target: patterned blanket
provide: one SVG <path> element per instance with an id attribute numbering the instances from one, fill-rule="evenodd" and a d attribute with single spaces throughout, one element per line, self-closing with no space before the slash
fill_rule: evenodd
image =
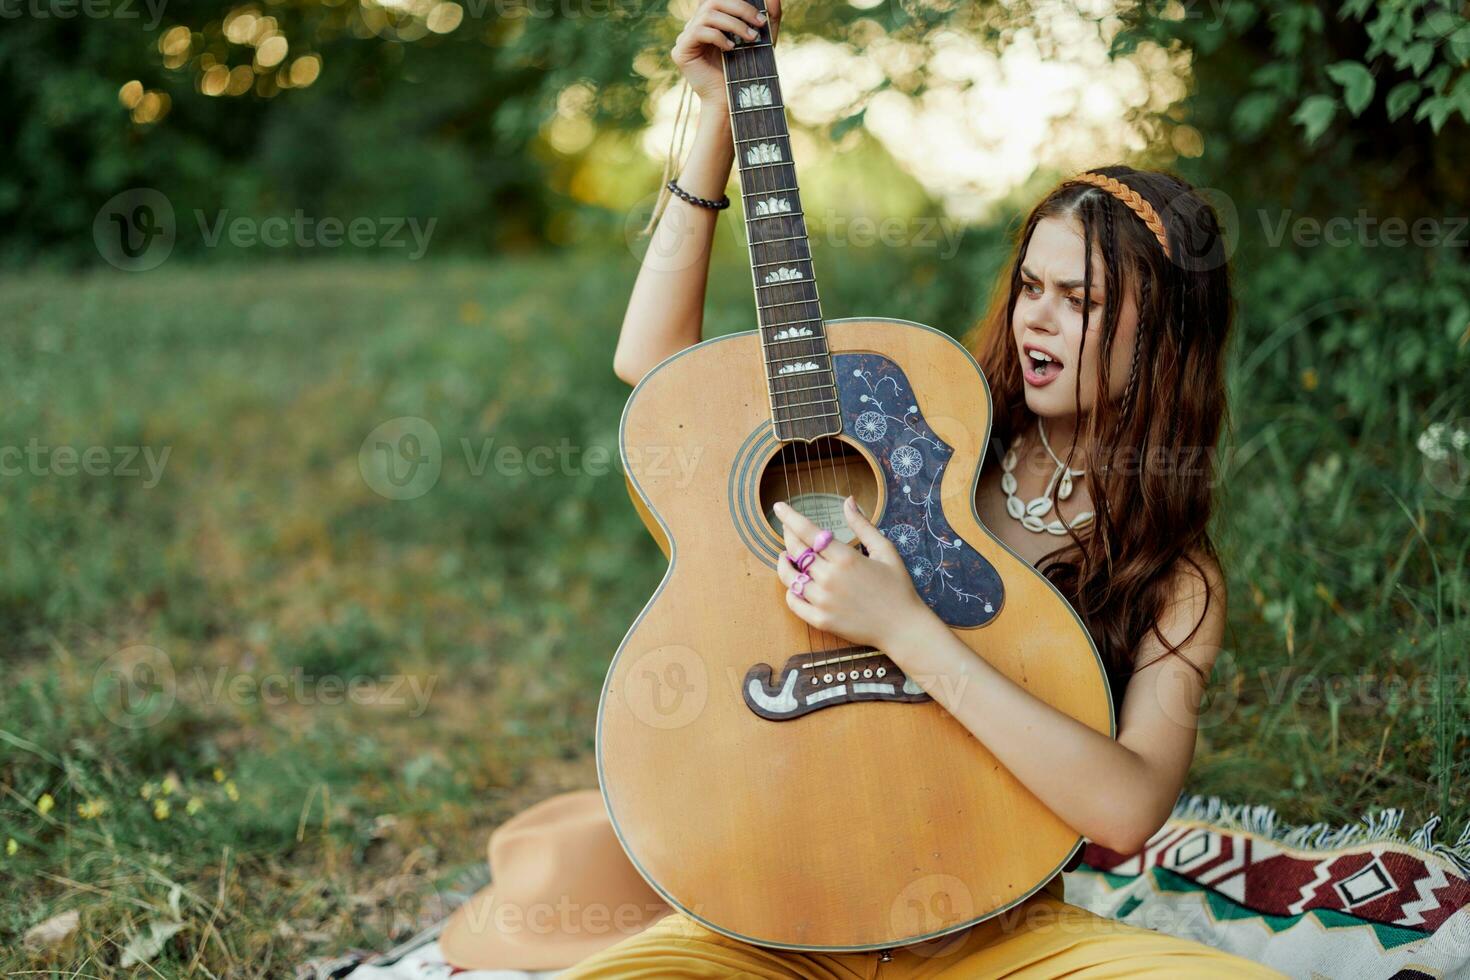
<path id="1" fill-rule="evenodd" d="M 1067 876 L 1067 900 L 1105 916 L 1195 940 L 1250 958 L 1305 980 L 1387 980 L 1391 978 L 1470 978 L 1470 825 L 1453 846 L 1434 842 L 1438 816 L 1407 837 L 1400 836 L 1401 810 L 1385 810 L 1356 825 L 1281 827 L 1270 807 L 1224 806 L 1217 798 L 1190 797 L 1175 805 L 1174 815 L 1139 854 L 1124 856 L 1089 843 L 1081 866 Z"/>
<path id="2" fill-rule="evenodd" d="M 1181 797 L 1168 821 L 1140 853 L 1124 856 L 1089 843 L 1081 866 L 1066 875 L 1066 900 L 1111 918 L 1200 941 L 1266 964 L 1300 980 L 1404 980 L 1470 978 L 1470 824 L 1452 846 L 1433 839 L 1441 821 L 1436 816 L 1408 836 L 1399 833 L 1403 812 L 1389 808 L 1351 825 L 1284 826 L 1268 807 L 1223 804 L 1218 798 Z M 302 966 L 298 980 L 409 980 L 549 980 L 555 972 L 462 971 L 445 964 L 436 941 L 437 924 L 387 954 L 373 955 L 357 951 Z M 456 889 L 465 897 L 483 882 L 484 874 Z"/>

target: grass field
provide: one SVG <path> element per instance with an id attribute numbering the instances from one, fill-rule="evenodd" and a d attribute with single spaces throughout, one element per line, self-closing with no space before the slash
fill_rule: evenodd
<path id="1" fill-rule="evenodd" d="M 628 502 L 617 465 L 616 426 L 628 390 L 611 372 L 611 353 L 634 265 L 626 254 L 407 264 L 341 262 L 13 279 L 0 295 L 2 447 L 11 447 L 0 495 L 0 624 L 6 670 L 0 708 L 0 973 L 73 969 L 86 976 L 139 975 L 118 965 L 136 935 L 168 936 L 141 975 L 283 976 L 302 957 L 356 946 L 383 947 L 440 913 L 434 889 L 482 856 L 488 829 L 524 805 L 564 788 L 593 785 L 592 728 L 605 663 L 662 574 L 663 562 Z M 1237 430 L 1218 534 L 1232 593 L 1230 631 L 1188 789 L 1278 807 L 1283 820 L 1344 822 L 1382 805 L 1405 807 L 1407 827 L 1438 811 L 1456 831 L 1469 816 L 1470 714 L 1466 496 L 1433 472 L 1415 443 L 1422 412 L 1388 393 L 1365 414 L 1311 392 L 1244 342 L 1235 360 Z M 870 311 L 960 328 L 969 301 L 926 291 L 924 268 L 840 276 L 824 293 L 870 300 L 828 303 L 828 316 Z M 749 273 L 723 264 L 712 289 L 712 333 L 747 328 Z M 437 436 L 442 471 L 395 481 L 376 446 L 417 458 Z M 34 924 L 72 909 L 80 927 L 61 944 L 27 951 L 19 939 Z"/>

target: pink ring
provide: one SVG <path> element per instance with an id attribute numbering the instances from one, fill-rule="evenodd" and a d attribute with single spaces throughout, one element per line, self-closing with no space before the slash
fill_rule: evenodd
<path id="1" fill-rule="evenodd" d="M 820 552 L 824 550 L 832 540 L 834 536 L 832 531 L 823 528 L 816 536 L 812 547 L 816 552 Z"/>
<path id="2" fill-rule="evenodd" d="M 795 567 L 800 571 L 805 572 L 816 559 L 816 552 L 812 547 L 808 547 L 798 556 L 793 558 L 789 552 L 785 553 L 786 559 Z"/>
<path id="3" fill-rule="evenodd" d="M 804 598 L 804 590 L 805 584 L 811 581 L 812 577 L 803 570 L 792 583 L 788 590 L 797 596 Z"/>

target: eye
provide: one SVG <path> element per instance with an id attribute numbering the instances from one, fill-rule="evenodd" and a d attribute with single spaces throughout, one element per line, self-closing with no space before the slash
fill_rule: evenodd
<path id="1" fill-rule="evenodd" d="M 1022 281 L 1021 291 L 1026 295 L 1034 298 L 1040 294 L 1041 288 L 1039 284 Z"/>
<path id="2" fill-rule="evenodd" d="M 1081 296 L 1071 296 L 1067 299 L 1074 309 L 1080 312 L 1082 308 L 1083 302 Z M 1088 305 L 1090 309 L 1098 309 L 1101 305 L 1100 301 L 1093 300 Z"/>

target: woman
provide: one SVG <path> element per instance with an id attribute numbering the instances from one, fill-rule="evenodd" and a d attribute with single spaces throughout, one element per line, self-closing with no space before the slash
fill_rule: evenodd
<path id="1" fill-rule="evenodd" d="M 992 533 L 1047 574 L 1078 611 L 1103 656 L 1119 711 L 1116 741 L 1051 708 L 972 653 L 919 597 L 896 547 L 847 499 L 845 517 L 866 551 L 825 546 L 814 523 L 778 503 L 789 554 L 819 547 L 804 576 L 788 560 L 777 564 L 789 609 L 812 626 L 885 651 L 911 676 L 959 676 L 968 697 L 946 707 L 1056 815 L 1091 841 L 1125 854 L 1139 851 L 1169 816 L 1192 760 L 1196 719 L 1225 625 L 1226 587 L 1206 528 L 1212 507 L 1212 453 L 1225 411 L 1222 359 L 1233 310 L 1216 215 L 1183 181 L 1169 175 L 1111 166 L 1063 183 L 1036 207 L 1021 230 L 1014 261 L 971 345 L 994 394 L 997 445 L 977 487 L 977 511 Z M 1059 877 L 1022 904 L 1023 914 L 997 916 L 957 935 L 894 951 L 890 962 L 877 953 L 815 954 L 763 949 L 717 934 L 679 912 L 583 961 L 567 977 L 703 976 L 1281 976 L 1275 971 L 1197 943 L 1102 918 L 1063 901 Z M 733 161 L 721 57 L 733 34 L 752 37 L 764 16 L 743 0 L 704 0 L 680 36 L 672 55 L 702 104 L 694 147 L 635 284 L 615 356 L 617 375 L 632 384 L 663 359 L 699 341 L 711 237 Z M 773 29 L 781 11 L 771 0 Z"/>

